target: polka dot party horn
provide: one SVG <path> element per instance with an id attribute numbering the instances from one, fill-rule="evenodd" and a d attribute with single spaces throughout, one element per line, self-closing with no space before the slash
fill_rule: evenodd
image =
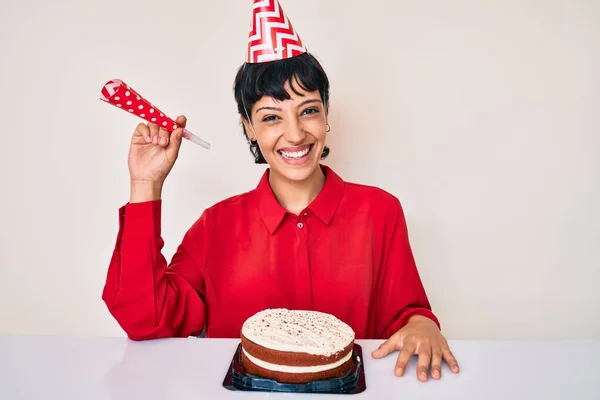
<path id="1" fill-rule="evenodd" d="M 106 83 L 101 91 L 101 100 L 121 109 L 137 116 L 149 122 L 154 123 L 170 132 L 181 127 L 172 119 L 167 116 L 161 111 L 124 82 L 118 79 L 114 79 Z M 210 144 L 190 132 L 185 128 L 182 137 L 207 149 L 210 149 Z"/>

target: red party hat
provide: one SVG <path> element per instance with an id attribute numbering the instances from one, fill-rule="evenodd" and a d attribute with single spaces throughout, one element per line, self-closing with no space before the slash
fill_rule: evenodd
<path id="1" fill-rule="evenodd" d="M 305 47 L 277 0 L 254 0 L 252 21 L 248 41 L 248 48 L 246 59 L 247 63 L 259 63 L 285 59 L 297 56 L 307 52 Z"/>

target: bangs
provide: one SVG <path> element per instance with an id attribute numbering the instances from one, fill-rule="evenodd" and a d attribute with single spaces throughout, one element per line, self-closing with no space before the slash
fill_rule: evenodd
<path id="1" fill-rule="evenodd" d="M 312 55 L 306 53 L 299 56 L 287 59 L 255 64 L 245 63 L 239 70 L 236 77 L 234 90 L 235 98 L 238 104 L 238 111 L 242 116 L 246 117 L 245 105 L 249 114 L 255 103 L 265 96 L 271 97 L 280 101 L 289 100 L 292 94 L 284 89 L 287 82 L 294 94 L 301 95 L 299 89 L 306 91 L 319 91 L 324 107 L 327 107 L 329 92 L 329 84 L 328 79 L 321 65 Z"/>

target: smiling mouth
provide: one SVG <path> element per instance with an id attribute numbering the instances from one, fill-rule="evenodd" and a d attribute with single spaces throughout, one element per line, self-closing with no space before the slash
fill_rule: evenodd
<path id="1" fill-rule="evenodd" d="M 297 160 L 305 157 L 309 155 L 312 150 L 315 144 L 311 144 L 303 150 L 302 151 L 292 152 L 288 152 L 280 150 L 277 152 L 284 158 L 290 160 Z"/>

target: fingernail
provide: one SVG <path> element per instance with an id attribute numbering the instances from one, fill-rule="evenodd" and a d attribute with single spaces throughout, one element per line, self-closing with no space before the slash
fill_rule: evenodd
<path id="1" fill-rule="evenodd" d="M 396 368 L 395 372 L 397 376 L 402 376 L 403 370 L 401 367 L 397 367 L 399 368 Z"/>
<path id="2" fill-rule="evenodd" d="M 152 142 L 153 144 L 157 144 L 158 142 L 158 137 L 155 136 L 152 138 Z"/>
<path id="3" fill-rule="evenodd" d="M 145 136 L 145 139 L 147 143 L 151 142 L 151 140 L 150 136 Z"/>
<path id="4" fill-rule="evenodd" d="M 166 138 L 162 137 L 161 139 L 160 137 L 160 144 L 162 145 L 166 145 L 167 141 L 166 142 Z"/>

